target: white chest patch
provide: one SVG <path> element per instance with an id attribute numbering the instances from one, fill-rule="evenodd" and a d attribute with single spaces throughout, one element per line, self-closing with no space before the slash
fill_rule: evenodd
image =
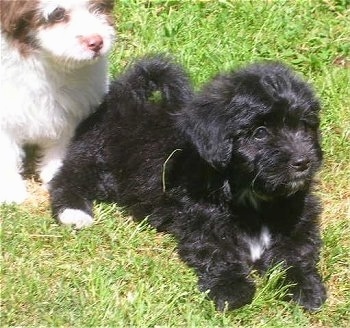
<path id="1" fill-rule="evenodd" d="M 247 236 L 246 240 L 248 245 L 252 261 L 254 262 L 260 258 L 266 249 L 270 246 L 271 242 L 271 236 L 268 229 L 266 227 L 262 227 L 260 234 L 256 236 L 252 237 L 251 236 Z"/>

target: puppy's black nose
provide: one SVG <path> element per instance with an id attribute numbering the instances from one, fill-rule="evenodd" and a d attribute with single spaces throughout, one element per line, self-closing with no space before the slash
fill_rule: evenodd
<path id="1" fill-rule="evenodd" d="M 294 160 L 291 165 L 295 170 L 301 172 L 306 170 L 309 169 L 311 162 L 310 164 L 310 159 L 307 157 L 301 157 L 294 159 Z"/>

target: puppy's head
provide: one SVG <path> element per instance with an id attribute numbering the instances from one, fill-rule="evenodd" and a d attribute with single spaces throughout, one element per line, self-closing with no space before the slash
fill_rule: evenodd
<path id="1" fill-rule="evenodd" d="M 200 93 L 186 113 L 186 122 L 183 126 L 185 131 L 198 151 L 201 157 L 218 170 L 224 170 L 231 178 L 233 183 L 243 190 L 252 190 L 257 197 L 267 198 L 278 196 L 290 195 L 307 187 L 320 166 L 322 159 L 322 153 L 319 141 L 319 103 L 308 85 L 287 68 L 280 64 L 274 63 L 266 63 L 251 66 L 231 74 L 218 76 Z"/>
<path id="2" fill-rule="evenodd" d="M 53 61 L 69 65 L 81 65 L 92 61 L 106 54 L 112 43 L 114 36 L 114 32 L 112 14 L 113 0 L 20 0 L 16 1 L 8 0 L 1 0 L 1 31 L 11 44 L 16 47 L 23 56 L 27 56 L 34 52 L 42 54 Z"/>

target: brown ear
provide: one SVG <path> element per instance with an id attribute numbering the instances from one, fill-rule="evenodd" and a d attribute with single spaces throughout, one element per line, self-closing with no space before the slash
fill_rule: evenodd
<path id="1" fill-rule="evenodd" d="M 0 6 L 1 31 L 7 36 L 9 41 L 13 43 L 19 50 L 24 55 L 36 48 L 33 38 L 28 33 L 39 26 L 41 22 L 41 18 L 37 11 L 37 0 L 19 0 L 15 1 L 11 0 L 1 0 Z"/>
<path id="2" fill-rule="evenodd" d="M 94 9 L 100 10 L 102 11 L 105 16 L 106 14 L 108 24 L 112 26 L 114 26 L 115 22 L 115 18 L 113 14 L 113 9 L 115 2 L 115 0 L 96 0 L 90 3 L 90 10 L 93 11 L 94 11 Z"/>
<path id="3" fill-rule="evenodd" d="M 0 7 L 1 27 L 2 31 L 12 38 L 16 38 L 16 34 L 19 34 L 20 29 L 24 26 L 26 14 L 27 9 L 26 8 L 27 1 L 22 1 L 2 0 L 0 3 Z M 34 5 L 32 2 L 32 6 Z"/>

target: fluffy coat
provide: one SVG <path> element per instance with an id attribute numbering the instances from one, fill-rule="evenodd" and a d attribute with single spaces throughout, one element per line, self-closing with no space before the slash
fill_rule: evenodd
<path id="1" fill-rule="evenodd" d="M 48 183 L 60 165 L 68 144 L 79 122 L 91 114 L 101 102 L 107 90 L 108 83 L 107 74 L 107 53 L 111 46 L 114 36 L 112 13 L 113 0 L 80 0 L 76 1 L 60 0 L 29 0 L 17 1 L 1 0 L 1 65 L 0 98 L 1 103 L 0 120 L 0 146 L 3 158 L 0 164 L 0 203 L 21 202 L 28 196 L 21 174 L 24 155 L 23 147 L 29 144 L 38 145 L 41 149 L 41 159 L 39 165 L 40 178 L 44 183 Z"/>
<path id="2" fill-rule="evenodd" d="M 316 267 L 321 243 L 318 221 L 320 202 L 312 192 L 314 176 L 321 164 L 322 156 L 319 140 L 319 103 L 310 86 L 280 63 L 261 63 L 218 76 L 194 95 L 187 77 L 181 68 L 160 57 L 143 59 L 112 84 L 111 91 L 97 112 L 80 125 L 63 166 L 51 183 L 50 190 L 53 213 L 60 223 L 75 225 L 78 229 L 93 223 L 92 205 L 94 200 L 113 201 L 124 207 L 137 219 L 148 217 L 149 223 L 160 231 L 169 232 L 177 238 L 179 255 L 198 275 L 200 290 L 208 292 L 219 310 L 238 308 L 252 301 L 256 287 L 250 275 L 253 268 L 262 273 L 278 263 L 282 263 L 286 269 L 285 284 L 292 284 L 290 291 L 293 298 L 308 310 L 317 310 L 326 299 L 325 288 Z"/>

